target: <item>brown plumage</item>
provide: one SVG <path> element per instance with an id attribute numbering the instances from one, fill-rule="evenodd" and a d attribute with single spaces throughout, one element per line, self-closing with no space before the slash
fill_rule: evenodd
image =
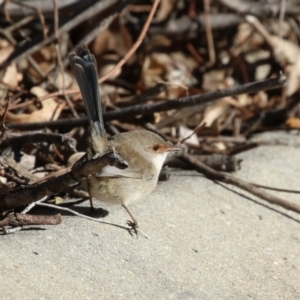
<path id="1" fill-rule="evenodd" d="M 87 181 L 87 185 L 92 207 L 92 197 L 108 204 L 119 204 L 123 206 L 129 214 L 132 219 L 131 225 L 136 231 L 137 222 L 128 209 L 126 205 L 145 197 L 150 194 L 157 184 L 158 177 L 168 152 L 179 150 L 171 145 L 158 135 L 150 131 L 144 130 L 137 130 L 118 134 L 113 136 L 111 140 L 107 141 L 106 133 L 104 128 L 98 83 L 97 68 L 95 58 L 90 53 L 86 46 L 79 46 L 69 56 L 69 60 L 74 69 L 75 76 L 82 94 L 85 105 L 90 121 L 90 130 L 89 145 L 87 151 L 89 159 L 96 154 L 101 154 L 112 148 L 116 150 L 129 165 L 127 169 L 121 170 L 114 167 L 108 166 L 103 169 L 99 172 L 88 177 Z"/>

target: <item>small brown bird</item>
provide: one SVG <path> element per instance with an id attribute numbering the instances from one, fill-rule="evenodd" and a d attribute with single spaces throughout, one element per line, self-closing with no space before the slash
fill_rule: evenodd
<path id="1" fill-rule="evenodd" d="M 85 45 L 75 47 L 75 51 L 69 54 L 69 60 L 74 70 L 75 76 L 79 86 L 90 122 L 90 132 L 89 143 L 87 154 L 89 159 L 96 154 L 101 154 L 110 149 L 114 148 L 128 164 L 128 168 L 123 170 L 110 166 L 105 167 L 99 172 L 88 177 L 87 184 L 92 208 L 92 197 L 107 204 L 119 204 L 123 206 L 130 216 L 132 220 L 127 223 L 136 231 L 138 223 L 129 210 L 127 206 L 131 203 L 145 197 L 151 193 L 157 184 L 158 177 L 168 152 L 180 150 L 170 144 L 157 134 L 146 130 L 137 130 L 118 134 L 113 136 L 111 140 L 107 141 L 103 120 L 100 98 L 96 61 L 93 55 L 89 51 Z"/>

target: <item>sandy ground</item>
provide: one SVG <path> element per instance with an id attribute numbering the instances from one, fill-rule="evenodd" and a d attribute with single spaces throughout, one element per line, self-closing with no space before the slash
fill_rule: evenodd
<path id="1" fill-rule="evenodd" d="M 64 216 L 62 224 L 58 226 L 29 228 L 11 235 L 0 236 L 0 295 L 0 299 L 300 299 L 300 215 L 266 203 L 234 187 L 218 185 L 195 173 L 179 171 L 174 174 L 168 182 L 161 183 L 147 199 L 131 206 L 132 213 L 136 216 L 143 231 L 149 235 L 150 239 L 132 237 L 124 230 L 86 220 L 73 216 Z M 241 170 L 235 174 L 241 178 L 263 184 L 299 190 L 300 156 L 299 148 L 288 146 L 263 146 L 240 155 L 244 159 Z M 128 217 L 121 207 L 113 207 L 105 220 L 113 221 L 124 224 Z M 283 197 L 300 204 L 299 195 L 279 193 Z M 87 202 L 78 210 L 86 212 Z"/>

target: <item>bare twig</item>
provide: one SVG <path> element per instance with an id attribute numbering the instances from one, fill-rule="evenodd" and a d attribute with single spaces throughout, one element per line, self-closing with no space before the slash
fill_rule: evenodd
<path id="1" fill-rule="evenodd" d="M 37 143 L 46 142 L 50 144 L 52 143 L 57 144 L 63 144 L 65 145 L 74 152 L 76 152 L 76 140 L 65 135 L 56 133 L 46 132 L 25 132 L 27 133 L 21 135 L 15 136 L 11 136 L 5 137 L 5 139 L 1 142 L 0 147 L 0 149 L 4 149 L 9 146 L 17 145 L 21 145 L 27 143 Z"/>
<path id="2" fill-rule="evenodd" d="M 94 40 L 96 36 L 100 34 L 100 32 L 104 31 L 105 29 L 109 27 L 109 26 L 116 17 L 117 17 L 120 10 L 116 9 L 116 11 L 114 14 L 110 15 L 100 22 L 101 23 L 97 26 L 80 40 L 78 44 L 88 44 Z"/>
<path id="3" fill-rule="evenodd" d="M 127 231 L 131 232 L 132 228 L 133 227 L 118 224 L 116 223 L 105 221 L 104 221 L 94 218 L 81 214 L 75 211 L 68 208 L 54 205 L 43 203 L 39 203 L 36 205 L 41 206 L 66 211 L 70 213 L 80 217 L 86 219 L 96 222 L 104 224 L 110 225 L 127 230 Z M 144 237 L 148 239 L 149 237 L 140 230 L 138 229 L 136 230 L 144 236 Z"/>
<path id="4" fill-rule="evenodd" d="M 182 144 L 192 136 L 197 133 L 206 126 L 206 125 L 205 121 L 204 123 L 200 123 L 193 131 L 193 132 L 186 137 L 182 139 L 179 143 Z"/>
<path id="5" fill-rule="evenodd" d="M 50 216 L 46 215 L 31 215 L 19 213 L 12 213 L 14 214 L 9 214 L 7 217 L 0 221 L 0 225 L 1 227 L 6 226 L 16 226 L 35 225 L 57 225 L 61 223 L 61 215 L 59 214 Z"/>
<path id="6" fill-rule="evenodd" d="M 40 20 L 42 26 L 43 32 L 44 39 L 45 38 L 47 38 L 48 31 L 48 27 L 46 25 L 44 16 L 39 8 L 35 6 L 27 4 L 27 3 L 22 2 L 14 0 L 12 0 L 12 2 L 20 6 L 26 7 L 35 11 L 37 14 Z"/>
<path id="7" fill-rule="evenodd" d="M 64 94 L 65 86 L 65 77 L 64 68 L 61 56 L 60 48 L 59 31 L 59 18 L 57 0 L 53 0 L 53 4 L 54 24 L 54 28 L 55 44 L 55 48 L 57 56 L 57 61 L 62 80 L 62 93 L 74 117 L 78 118 L 79 117 L 76 110 L 75 111 L 74 106 L 71 101 L 69 96 Z"/>
<path id="8" fill-rule="evenodd" d="M 139 36 L 137 40 L 133 45 L 131 49 L 126 53 L 125 57 L 118 62 L 110 71 L 99 79 L 99 83 L 103 82 L 116 73 L 126 62 L 134 53 L 140 45 L 142 42 L 144 38 L 152 20 L 159 4 L 161 0 L 154 0 L 152 7 L 147 19 Z"/>
<path id="9" fill-rule="evenodd" d="M 280 6 L 279 23 L 279 31 L 278 35 L 282 40 L 283 30 L 283 24 L 285 15 L 286 7 L 286 0 L 281 0 L 280 2 Z"/>
<path id="10" fill-rule="evenodd" d="M 281 198 L 270 194 L 266 192 L 261 190 L 252 184 L 245 181 L 230 174 L 220 172 L 216 171 L 202 163 L 189 154 L 183 153 L 181 159 L 194 166 L 196 170 L 202 173 L 210 179 L 213 180 L 220 181 L 225 183 L 234 185 L 272 204 L 275 204 L 284 208 L 295 212 L 300 213 L 300 206 L 296 204 L 290 202 Z"/>
<path id="11" fill-rule="evenodd" d="M 227 172 L 232 173 L 230 172 L 235 172 L 241 169 L 241 164 L 242 160 L 236 157 L 232 156 L 225 155 L 219 154 L 212 154 L 208 155 L 193 155 L 194 158 L 199 161 L 203 163 L 213 169 L 217 171 Z M 167 159 L 167 165 L 171 168 L 189 169 L 190 170 L 195 168 L 189 163 L 187 163 L 179 158 L 183 155 L 183 151 L 179 153 L 174 155 Z"/>
<path id="12" fill-rule="evenodd" d="M 9 107 L 10 102 L 10 98 L 8 98 L 5 108 L 4 112 L 1 117 L 2 121 L 1 119 L 0 131 L 6 130 L 8 128 L 5 126 L 5 122 L 7 114 Z"/>
<path id="13" fill-rule="evenodd" d="M 9 234 L 14 233 L 18 231 L 22 230 L 23 227 L 22 226 L 18 226 L 11 228 L 7 228 L 4 226 L 3 225 L 2 229 L 4 233 L 5 234 Z M 47 196 L 46 196 L 41 199 L 37 201 L 32 203 L 25 208 L 21 213 L 21 214 L 25 214 L 29 212 L 32 208 L 36 206 L 36 204 L 46 200 L 47 198 Z M 13 226 L 11 223 L 10 226 Z M 29 225 L 28 223 L 27 225 Z"/>
<path id="14" fill-rule="evenodd" d="M 259 81 L 231 87 L 202 94 L 197 94 L 189 97 L 185 97 L 170 101 L 166 101 L 154 104 L 144 104 L 131 106 L 114 111 L 105 112 L 103 116 L 105 121 L 109 121 L 115 119 L 119 119 L 131 117 L 142 114 L 145 115 L 151 114 L 157 112 L 165 111 L 175 109 L 179 109 L 185 107 L 198 106 L 203 105 L 203 109 L 208 103 L 212 103 L 219 100 L 224 97 L 230 96 L 234 96 L 247 93 L 254 93 L 260 91 L 264 91 L 283 87 L 286 82 L 286 77 L 281 74 L 280 77 Z M 22 130 L 40 129 L 45 127 L 52 128 L 81 126 L 88 124 L 88 118 L 79 118 L 81 119 L 72 120 L 68 119 L 49 122 L 26 124 L 9 124 L 7 128 L 16 128 Z"/>
<path id="15" fill-rule="evenodd" d="M 268 2 L 263 3 L 263 2 L 252 1 L 234 0 L 218 0 L 218 3 L 219 2 L 230 9 L 235 11 L 243 15 L 245 14 L 249 14 L 264 18 L 270 16 L 275 16 L 279 14 L 280 13 L 281 5 L 277 2 L 272 3 Z M 291 15 L 299 14 L 300 8 L 296 4 L 295 6 L 296 2 L 290 1 L 289 5 L 286 8 L 286 14 Z"/>
<path id="16" fill-rule="evenodd" d="M 7 165 L 8 165 L 10 169 L 14 170 L 18 176 L 23 177 L 25 180 L 27 182 L 31 180 L 35 180 L 36 178 L 36 176 L 30 172 L 28 171 L 14 160 L 12 157 L 0 157 L 0 161 L 1 163 L 3 162 Z"/>
<path id="17" fill-rule="evenodd" d="M 146 115 L 151 114 L 155 112 L 165 111 L 173 109 L 179 109 L 185 107 L 200 105 L 204 106 L 208 104 L 218 100 L 224 97 L 230 96 L 234 96 L 246 93 L 254 93 L 260 91 L 279 88 L 283 86 L 286 81 L 286 77 L 282 75 L 277 78 L 264 80 L 231 87 L 225 89 L 219 90 L 214 91 L 203 94 L 199 94 L 188 97 L 179 98 L 179 99 L 171 101 L 165 101 L 161 103 L 144 105 L 138 105 L 122 109 L 104 114 L 104 119 L 107 120 L 118 119 L 126 117 L 134 116 L 140 114 Z"/>
<path id="18" fill-rule="evenodd" d="M 199 53 L 191 42 L 188 42 L 186 45 L 187 49 L 193 57 L 197 62 L 199 65 L 203 65 L 204 64 L 204 60 L 203 58 Z"/>
<path id="19" fill-rule="evenodd" d="M 300 194 L 300 190 L 285 189 L 281 188 L 277 188 L 264 185 L 254 183 L 250 183 L 253 185 L 260 188 L 276 191 L 280 192 L 289 193 Z"/>
<path id="20" fill-rule="evenodd" d="M 215 50 L 214 47 L 214 43 L 211 25 L 210 16 L 210 5 L 209 0 L 204 0 L 204 8 L 205 16 L 204 14 L 205 22 L 205 26 L 206 36 L 207 40 L 209 57 L 209 61 L 207 64 L 208 68 L 209 67 L 215 64 L 216 60 Z"/>

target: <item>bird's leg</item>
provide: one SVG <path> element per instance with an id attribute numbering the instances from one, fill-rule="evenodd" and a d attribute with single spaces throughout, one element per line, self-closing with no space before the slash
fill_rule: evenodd
<path id="1" fill-rule="evenodd" d="M 91 212 L 94 212 L 95 210 L 95 208 L 93 204 L 93 199 L 90 195 L 89 197 L 90 207 Z"/>
<path id="2" fill-rule="evenodd" d="M 93 204 L 93 198 L 90 191 L 90 185 L 88 181 L 86 182 L 87 186 L 86 186 L 89 197 L 90 207 L 90 211 L 93 212 L 95 211 L 95 208 Z"/>
<path id="3" fill-rule="evenodd" d="M 100 207 L 96 208 L 94 207 L 93 202 L 93 197 L 91 196 L 89 196 L 90 208 L 90 215 L 94 217 L 105 217 L 110 213 L 105 209 Z"/>
<path id="4" fill-rule="evenodd" d="M 136 235 L 137 235 L 138 231 L 137 233 L 138 223 L 130 211 L 125 204 L 122 204 L 122 206 L 127 212 L 132 220 L 133 221 L 129 221 L 128 220 L 127 225 L 131 226 Z"/>

